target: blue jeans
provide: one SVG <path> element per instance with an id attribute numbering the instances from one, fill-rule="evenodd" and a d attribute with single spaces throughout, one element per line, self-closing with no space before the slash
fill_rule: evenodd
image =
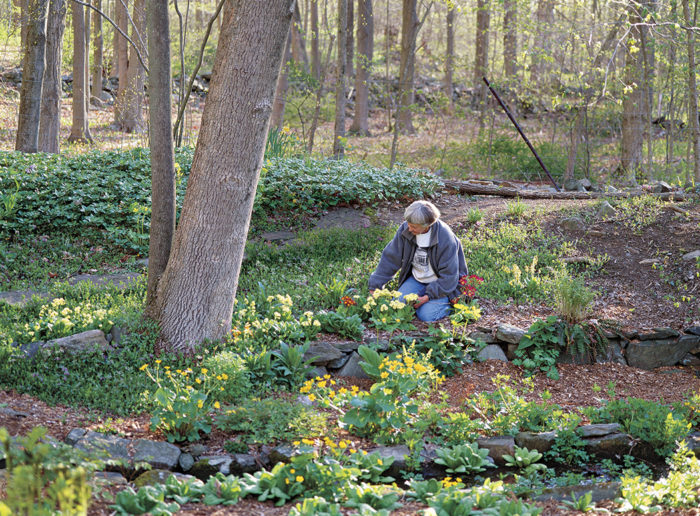
<path id="1" fill-rule="evenodd" d="M 416 311 L 416 315 L 421 321 L 428 322 L 436 321 L 449 315 L 451 308 L 448 297 L 432 299 L 420 306 Z M 403 300 L 403 296 L 412 293 L 422 297 L 426 292 L 426 285 L 417 281 L 413 276 L 409 276 L 407 280 L 400 286 L 398 290 L 402 295 L 401 300 Z"/>

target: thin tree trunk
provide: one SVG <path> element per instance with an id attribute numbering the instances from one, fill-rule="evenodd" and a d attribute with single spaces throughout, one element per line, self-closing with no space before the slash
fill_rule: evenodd
<path id="1" fill-rule="evenodd" d="M 403 0 L 401 40 L 400 72 L 399 77 L 399 102 L 397 116 L 397 123 L 400 131 L 407 134 L 413 134 L 415 130 L 413 125 L 412 108 L 414 101 L 414 89 L 415 55 L 416 40 L 419 23 L 416 0 Z"/>
<path id="2" fill-rule="evenodd" d="M 355 18 L 354 11 L 354 0 L 347 0 L 347 26 L 346 33 L 347 37 L 346 50 L 346 71 L 347 77 L 352 78 L 354 75 L 354 49 L 355 51 L 354 31 Z"/>
<path id="3" fill-rule="evenodd" d="M 687 32 L 688 66 L 689 110 L 689 118 L 692 130 L 693 166 L 695 184 L 700 183 L 700 122 L 698 118 L 697 86 L 696 73 L 695 38 L 695 32 L 690 28 Z M 695 1 L 693 14 L 691 18 L 689 4 L 689 0 L 682 0 L 684 16 L 686 23 L 689 27 L 695 27 L 697 20 L 698 0 Z"/>
<path id="4" fill-rule="evenodd" d="M 347 37 L 346 33 L 347 27 L 347 0 L 338 0 L 337 39 L 338 43 L 336 73 L 335 112 L 334 137 L 333 146 L 333 154 L 336 159 L 342 159 L 344 155 L 346 91 L 346 49 Z"/>
<path id="5" fill-rule="evenodd" d="M 62 84 L 61 72 L 63 35 L 65 27 L 66 5 L 65 0 L 50 0 L 47 23 L 46 58 L 46 65 L 42 90 L 39 137 L 39 152 L 59 153 L 59 142 L 61 110 Z"/>
<path id="6" fill-rule="evenodd" d="M 30 16 L 29 11 L 30 0 L 19 0 L 20 10 L 20 43 L 22 53 L 26 52 L 27 39 Z"/>
<path id="7" fill-rule="evenodd" d="M 504 71 L 505 77 L 511 81 L 515 81 L 518 69 L 517 62 L 517 19 L 518 13 L 517 8 L 517 4 L 515 0 L 504 0 L 503 33 L 503 49 Z"/>
<path id="8" fill-rule="evenodd" d="M 71 142 L 82 142 L 91 141 L 91 137 L 88 124 L 87 105 L 87 79 L 85 71 L 85 23 L 84 12 L 85 8 L 81 5 L 71 1 L 71 7 L 73 18 L 73 42 L 74 48 L 73 71 L 73 110 L 71 131 L 68 140 Z"/>
<path id="9" fill-rule="evenodd" d="M 121 129 L 123 125 L 125 93 L 127 88 L 128 78 L 129 57 L 128 42 L 120 33 L 116 38 L 116 54 L 118 85 L 117 95 L 114 106 L 114 124 L 117 128 Z M 115 12 L 116 23 L 125 34 L 128 34 L 128 0 L 115 0 L 116 3 Z"/>
<path id="10" fill-rule="evenodd" d="M 103 44 L 104 46 L 102 27 L 102 17 L 99 15 L 94 16 L 93 31 L 93 59 L 92 74 L 91 95 L 99 99 L 102 93 L 103 59 Z M 96 8 L 101 9 L 102 0 L 93 0 Z"/>
<path id="11" fill-rule="evenodd" d="M 306 45 L 303 33 L 302 32 L 302 24 L 299 6 L 299 1 L 295 5 L 294 17 L 292 27 L 292 55 L 295 62 L 301 64 L 305 72 L 309 73 L 309 58 L 306 49 Z"/>
<path id="12" fill-rule="evenodd" d="M 122 130 L 128 133 L 142 132 L 145 128 L 142 109 L 144 98 L 144 85 L 145 71 L 136 56 L 136 49 L 130 45 L 127 78 L 127 85 L 124 91 L 122 106 Z M 145 50 L 140 42 L 146 40 L 145 28 L 146 23 L 145 0 L 135 0 L 132 17 L 134 24 L 131 38 L 136 44 L 143 56 Z"/>
<path id="13" fill-rule="evenodd" d="M 318 0 L 310 0 L 311 49 L 311 62 L 313 75 L 316 80 L 320 80 L 321 76 L 320 69 L 321 71 L 321 61 L 319 41 L 319 29 L 318 6 Z"/>
<path id="14" fill-rule="evenodd" d="M 157 286 L 167 265 L 174 237 L 176 216 L 176 187 L 172 130 L 171 87 L 171 58 L 168 4 L 159 0 L 148 0 L 147 7 L 148 49 L 149 55 L 160 57 L 149 61 L 149 118 L 150 122 L 149 143 L 151 152 L 152 204 L 149 246 L 148 279 L 146 306 L 146 314 L 150 317 L 157 317 Z"/>
<path id="15" fill-rule="evenodd" d="M 262 162 L 273 96 L 292 16 L 293 0 L 278 0 L 266 2 L 252 2 L 248 0 L 231 0 L 222 25 L 210 88 L 202 120 L 202 126 L 179 224 L 169 261 L 158 288 L 160 335 L 158 347 L 170 351 L 194 352 L 196 345 L 205 339 L 218 340 L 230 332 L 233 307 L 254 198 Z"/>
<path id="16" fill-rule="evenodd" d="M 533 49 L 530 70 L 530 79 L 536 84 L 542 86 L 550 84 L 550 75 L 551 67 L 550 62 L 552 33 L 548 32 L 552 27 L 554 20 L 554 0 L 537 0 L 536 15 L 537 24 L 536 35 L 536 43 Z"/>
<path id="17" fill-rule="evenodd" d="M 477 0 L 476 27 L 476 35 L 475 39 L 476 43 L 474 65 L 473 86 L 476 91 L 480 105 L 484 102 L 486 90 L 482 77 L 487 75 L 489 36 L 490 19 L 489 0 Z"/>
<path id="18" fill-rule="evenodd" d="M 455 53 L 454 25 L 455 13 L 455 6 L 452 2 L 447 4 L 446 29 L 446 42 L 445 65 L 445 73 L 443 81 L 443 92 L 447 100 L 447 112 L 451 113 L 454 107 L 453 100 L 454 89 L 453 84 L 454 57 Z"/>
<path id="19" fill-rule="evenodd" d="M 20 91 L 20 100 L 18 126 L 15 149 L 19 151 L 34 153 L 38 151 L 40 117 L 42 89 L 45 64 L 47 16 L 49 4 L 49 0 L 31 0 L 28 4 L 27 12 L 29 19 L 27 24 L 26 43 L 23 67 L 22 83 Z"/>
<path id="20" fill-rule="evenodd" d="M 85 9 L 85 37 L 84 35 L 85 49 L 84 54 L 85 58 L 84 63 L 85 69 L 86 101 L 86 110 L 90 111 L 90 80 L 91 76 L 90 71 L 90 49 L 91 27 L 92 10 L 86 6 Z M 86 1 L 90 4 L 90 0 Z"/>
<path id="21" fill-rule="evenodd" d="M 273 106 L 270 122 L 270 127 L 279 130 L 283 128 L 285 104 L 286 104 L 286 97 L 288 86 L 288 63 L 292 58 L 291 47 L 293 35 L 291 27 L 290 32 L 288 36 L 280 73 L 275 90 Z"/>
<path id="22" fill-rule="evenodd" d="M 358 0 L 357 33 L 358 64 L 355 80 L 355 109 L 353 122 L 349 131 L 365 136 L 369 136 L 369 84 L 372 67 L 374 39 L 373 41 L 374 23 L 372 0 Z"/>

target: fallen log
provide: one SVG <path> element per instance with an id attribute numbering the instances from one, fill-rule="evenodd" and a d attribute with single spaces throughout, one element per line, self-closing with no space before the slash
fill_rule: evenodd
<path id="1" fill-rule="evenodd" d="M 448 180 L 443 182 L 447 190 L 464 194 L 479 195 L 489 195 L 507 197 L 517 197 L 525 199 L 562 199 L 581 200 L 604 198 L 625 198 L 649 195 L 665 200 L 683 201 L 687 199 L 687 194 L 680 192 L 651 193 L 644 191 L 612 192 L 559 192 L 543 190 L 530 190 L 499 186 L 492 183 L 472 181 L 456 181 Z"/>

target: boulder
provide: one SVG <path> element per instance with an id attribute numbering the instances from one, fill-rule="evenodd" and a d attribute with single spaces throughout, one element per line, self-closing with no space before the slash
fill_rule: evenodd
<path id="1" fill-rule="evenodd" d="M 530 432 L 520 432 L 515 437 L 515 442 L 518 446 L 526 448 L 530 450 L 536 450 L 542 453 L 549 451 L 552 447 L 556 438 L 556 432 L 552 431 L 548 432 L 542 432 L 538 433 Z"/>
<path id="2" fill-rule="evenodd" d="M 153 469 L 145 472 L 138 476 L 133 482 L 134 485 L 137 489 L 146 486 L 157 486 L 165 483 L 169 477 L 174 475 L 179 481 L 188 480 L 194 478 L 190 475 L 186 475 L 179 473 L 174 473 L 168 470 Z"/>
<path id="3" fill-rule="evenodd" d="M 497 327 L 496 332 L 496 338 L 501 341 L 509 343 L 518 344 L 526 332 L 523 330 L 514 326 L 509 325 L 505 324 L 502 324 Z"/>
<path id="4" fill-rule="evenodd" d="M 340 351 L 344 353 L 350 353 L 357 350 L 359 348 L 360 342 L 352 341 L 346 341 L 342 342 L 333 343 L 333 346 Z"/>
<path id="5" fill-rule="evenodd" d="M 377 448 L 373 450 L 368 450 L 368 453 L 378 453 L 383 460 L 393 458 L 393 462 L 390 467 L 386 472 L 386 474 L 395 478 L 400 477 L 400 472 L 406 469 L 406 458 L 411 455 L 408 447 L 404 445 L 397 445 L 395 446 L 386 446 Z"/>
<path id="6" fill-rule="evenodd" d="M 73 446 L 82 438 L 87 434 L 87 430 L 80 428 L 75 428 L 70 431 L 64 440 L 66 444 Z"/>
<path id="7" fill-rule="evenodd" d="M 653 193 L 664 193 L 673 191 L 673 189 L 667 182 L 663 181 L 657 181 L 651 184 L 651 189 Z"/>
<path id="8" fill-rule="evenodd" d="M 120 326 L 114 325 L 111 329 L 109 333 L 110 338 L 109 340 L 110 344 L 114 347 L 118 347 L 120 344 L 122 339 L 125 334 L 124 328 Z"/>
<path id="9" fill-rule="evenodd" d="M 584 231 L 586 227 L 584 222 L 581 218 L 577 217 L 569 217 L 561 220 L 560 225 L 561 228 L 568 231 Z"/>
<path id="10" fill-rule="evenodd" d="M 229 475 L 229 467 L 232 460 L 230 456 L 227 455 L 203 456 L 192 466 L 188 473 L 205 482 L 210 477 L 220 472 L 225 475 Z"/>
<path id="11" fill-rule="evenodd" d="M 578 431 L 582 438 L 600 437 L 620 432 L 621 428 L 618 423 L 612 423 L 608 424 L 595 424 L 583 425 L 578 428 Z"/>
<path id="12" fill-rule="evenodd" d="M 344 377 L 369 378 L 369 377 L 360 366 L 359 363 L 362 359 L 360 355 L 356 351 L 351 354 L 349 359 L 345 365 L 336 373 L 337 376 Z"/>
<path id="13" fill-rule="evenodd" d="M 492 333 L 488 333 L 483 331 L 473 331 L 467 336 L 475 341 L 481 341 L 487 344 L 493 344 L 497 342 L 497 340 Z"/>
<path id="14" fill-rule="evenodd" d="M 505 354 L 499 345 L 495 344 L 489 344 L 478 353 L 477 358 L 480 361 L 493 360 L 497 360 L 507 362 L 508 360 Z"/>
<path id="15" fill-rule="evenodd" d="M 102 459 L 112 459 L 129 461 L 130 458 L 128 450 L 130 444 L 129 440 L 112 435 L 108 435 L 91 431 L 87 431 L 84 436 L 75 443 L 75 448 Z"/>
<path id="16" fill-rule="evenodd" d="M 688 353 L 700 344 L 700 337 L 693 335 L 685 335 L 679 339 L 657 340 L 650 340 L 638 342 L 630 342 L 626 349 L 626 353 L 627 361 L 630 366 L 648 370 L 664 366 L 670 366 L 674 365 Z"/>
<path id="17" fill-rule="evenodd" d="M 316 366 L 309 370 L 306 375 L 308 379 L 309 378 L 323 377 L 328 374 L 328 370 L 323 366 Z"/>
<path id="18" fill-rule="evenodd" d="M 586 440 L 585 448 L 586 452 L 600 458 L 611 458 L 620 457 L 629 453 L 635 444 L 635 440 L 630 435 L 622 433 L 616 433 L 614 434 L 606 435 L 599 438 L 589 439 Z"/>
<path id="19" fill-rule="evenodd" d="M 692 261 L 697 260 L 700 256 L 700 250 L 696 250 L 691 252 L 690 252 L 683 255 L 682 258 L 685 261 Z"/>
<path id="20" fill-rule="evenodd" d="M 477 443 L 480 448 L 489 449 L 489 457 L 491 457 L 497 465 L 505 465 L 504 455 L 513 455 L 514 453 L 515 439 L 511 436 L 498 436 L 500 437 L 484 438 L 477 439 Z"/>
<path id="21" fill-rule="evenodd" d="M 156 469 L 174 470 L 178 464 L 181 453 L 180 449 L 176 446 L 167 442 L 140 439 L 133 441 L 134 454 L 133 459 L 136 462 L 146 462 Z"/>
<path id="22" fill-rule="evenodd" d="M 104 472 L 100 471 L 94 473 L 94 477 L 97 482 L 104 485 L 108 485 L 115 486 L 113 485 L 125 486 L 128 482 L 126 478 L 120 473 L 116 472 Z"/>
<path id="23" fill-rule="evenodd" d="M 245 473 L 252 473 L 259 470 L 260 468 L 254 456 L 249 454 L 233 454 L 231 463 L 229 465 L 229 474 L 236 475 L 241 475 Z"/>
<path id="24" fill-rule="evenodd" d="M 694 335 L 699 336 L 700 336 L 700 326 L 694 326 L 684 329 L 685 333 Z"/>
<path id="25" fill-rule="evenodd" d="M 109 343 L 107 341 L 104 333 L 100 330 L 90 330 L 81 333 L 49 341 L 45 343 L 40 347 L 44 350 L 49 351 L 59 350 L 71 354 L 79 354 L 84 352 L 97 350 L 102 351 L 106 351 L 110 349 Z"/>
<path id="26" fill-rule="evenodd" d="M 613 217 L 616 213 L 615 208 L 607 201 L 603 201 L 598 208 L 596 214 L 596 218 L 601 219 L 605 219 Z"/>
<path id="27" fill-rule="evenodd" d="M 653 328 L 652 332 L 643 333 L 639 333 L 638 338 L 641 341 L 653 340 L 674 339 L 680 336 L 680 332 L 671 328 L 667 327 L 661 327 L 659 328 Z"/>
<path id="28" fill-rule="evenodd" d="M 29 414 L 25 412 L 17 411 L 11 408 L 5 407 L 0 407 L 0 416 L 4 416 L 16 419 L 21 419 L 29 417 Z"/>
<path id="29" fill-rule="evenodd" d="M 700 432 L 694 432 L 687 436 L 685 440 L 689 450 L 695 453 L 695 456 L 700 459 Z"/>
<path id="30" fill-rule="evenodd" d="M 624 356 L 622 345 L 619 339 L 609 338 L 607 348 L 604 354 L 598 354 L 596 357 L 596 363 L 604 363 L 609 362 L 623 365 L 627 365 L 627 362 Z"/>
<path id="31" fill-rule="evenodd" d="M 337 349 L 336 347 L 329 343 L 325 342 L 316 342 L 311 344 L 304 356 L 304 361 L 319 366 L 327 366 L 331 362 L 340 358 L 344 358 L 345 354 Z"/>
<path id="32" fill-rule="evenodd" d="M 44 299 L 50 298 L 49 294 L 28 290 L 25 291 L 16 291 L 0 292 L 0 302 L 5 302 L 13 306 L 21 308 L 27 305 L 34 295 Z"/>
<path id="33" fill-rule="evenodd" d="M 287 463 L 291 461 L 292 458 L 300 453 L 297 448 L 287 444 L 282 444 L 271 449 L 268 456 L 270 463 L 275 464 L 281 462 Z"/>
<path id="34" fill-rule="evenodd" d="M 182 471 L 187 472 L 192 468 L 195 463 L 193 456 L 189 453 L 181 453 L 180 458 L 179 456 L 178 462 L 179 466 Z"/>
<path id="35" fill-rule="evenodd" d="M 326 365 L 330 369 L 339 369 L 343 367 L 348 361 L 350 358 L 350 354 L 344 354 L 339 358 L 331 361 Z"/>

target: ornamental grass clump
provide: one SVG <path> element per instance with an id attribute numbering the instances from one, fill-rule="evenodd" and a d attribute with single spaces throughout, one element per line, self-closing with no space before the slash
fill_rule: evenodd
<path id="1" fill-rule="evenodd" d="M 155 393 L 146 393 L 147 402 L 152 404 L 151 431 L 162 430 L 169 442 L 198 441 L 200 432 L 207 434 L 211 432 L 211 417 L 209 413 L 213 409 L 219 409 L 220 405 L 211 394 L 214 389 L 225 389 L 221 384 L 229 378 L 226 374 L 213 376 L 205 367 L 195 373 L 191 368 L 173 370 L 166 365 L 161 373 L 160 366 L 161 360 L 156 360 L 156 366 L 152 371 L 146 363 L 139 368 L 158 386 Z"/>

